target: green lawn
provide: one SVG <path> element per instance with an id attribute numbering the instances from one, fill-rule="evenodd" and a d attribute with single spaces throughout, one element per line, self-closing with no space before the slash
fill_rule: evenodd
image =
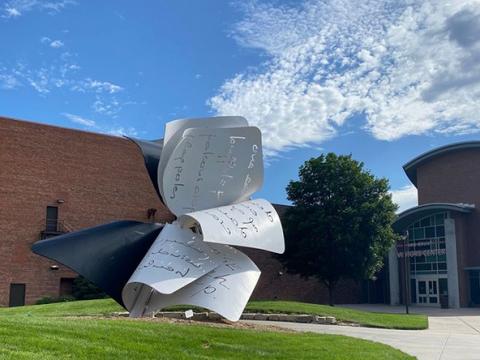
<path id="1" fill-rule="evenodd" d="M 302 358 L 309 359 L 414 359 L 401 352 L 385 345 L 341 336 L 266 331 L 213 327 L 205 325 L 171 324 L 159 321 L 130 320 L 125 318 L 99 318 L 121 309 L 111 300 L 97 300 L 0 309 L 0 359 L 57 359 L 61 358 L 88 359 L 221 359 L 243 359 L 247 358 L 284 359 Z"/>
<path id="2" fill-rule="evenodd" d="M 311 314 L 326 316 L 334 316 L 340 321 L 355 323 L 365 326 L 372 327 L 400 329 L 424 329 L 428 327 L 428 318 L 424 315 L 389 314 L 360 311 L 337 306 L 333 307 L 325 305 L 321 305 L 289 301 L 252 301 L 247 305 L 246 312 L 276 313 L 288 313 Z M 2 309 L 0 313 L 21 314 L 29 313 L 33 315 L 56 316 L 109 315 L 116 312 L 125 310 L 111 299 L 101 299 L 103 300 L 78 301 L 25 307 Z M 173 307 L 172 310 L 180 309 L 185 309 L 185 306 Z"/>
<path id="3" fill-rule="evenodd" d="M 246 311 L 270 313 L 295 313 L 312 314 L 324 316 L 333 316 L 340 321 L 355 323 L 365 326 L 382 328 L 403 329 L 424 329 L 428 328 L 428 318 L 424 315 L 418 315 L 392 314 L 369 312 L 356 310 L 338 306 L 332 307 L 331 306 L 305 303 L 289 301 L 251 301 L 248 305 Z"/>

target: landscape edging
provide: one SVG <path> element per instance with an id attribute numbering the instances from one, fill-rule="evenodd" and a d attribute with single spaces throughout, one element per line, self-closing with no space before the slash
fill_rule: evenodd
<path id="1" fill-rule="evenodd" d="M 337 324 L 336 318 L 331 316 L 324 316 L 304 314 L 283 314 L 251 313 L 243 313 L 241 316 L 241 320 L 250 320 L 273 321 L 291 322 L 300 323 L 331 324 Z M 211 320 L 216 321 L 224 319 L 219 314 L 212 312 L 193 312 L 193 316 L 187 318 L 186 313 L 181 311 L 170 311 L 168 312 L 159 312 L 155 314 L 155 317 L 159 317 L 177 319 L 185 319 L 199 321 L 206 321 Z M 112 314 L 115 316 L 128 316 L 128 312 L 117 312 Z"/>

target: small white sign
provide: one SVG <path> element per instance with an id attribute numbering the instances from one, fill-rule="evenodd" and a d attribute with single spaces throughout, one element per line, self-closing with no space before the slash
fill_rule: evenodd
<path id="1" fill-rule="evenodd" d="M 194 315 L 193 310 L 190 309 L 190 310 L 185 311 L 185 318 L 188 319 L 193 317 Z"/>

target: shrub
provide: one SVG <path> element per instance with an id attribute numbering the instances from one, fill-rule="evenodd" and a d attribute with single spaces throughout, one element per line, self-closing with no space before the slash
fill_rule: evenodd
<path id="1" fill-rule="evenodd" d="M 79 276 L 73 281 L 72 292 L 73 297 L 78 300 L 86 300 L 106 298 L 108 297 L 106 293 L 101 289 L 91 282 L 82 276 Z"/>
<path id="2" fill-rule="evenodd" d="M 44 297 L 36 301 L 36 303 L 37 305 L 54 303 L 65 302 L 73 301 L 77 300 L 73 297 L 71 296 L 63 296 L 61 297 Z"/>

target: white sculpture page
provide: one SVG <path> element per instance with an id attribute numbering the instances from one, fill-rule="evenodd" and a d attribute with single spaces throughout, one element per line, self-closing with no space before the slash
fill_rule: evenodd
<path id="1" fill-rule="evenodd" d="M 163 178 L 163 198 L 168 208 L 178 216 L 190 212 L 227 205 L 248 199 L 250 195 L 261 187 L 263 180 L 263 160 L 260 129 L 253 127 L 243 127 L 241 128 L 196 128 L 184 130 L 182 139 L 175 148 L 166 165 Z"/>
<path id="2" fill-rule="evenodd" d="M 174 149 L 181 140 L 185 130 L 191 128 L 220 128 L 243 127 L 247 127 L 248 123 L 245 118 L 238 116 L 227 116 L 223 117 L 200 118 L 190 119 L 181 119 L 169 122 L 165 126 L 163 147 L 158 168 L 158 184 L 163 198 L 164 197 L 163 190 L 163 176 L 165 167 Z"/>
<path id="3" fill-rule="evenodd" d="M 218 261 L 216 253 L 210 248 L 209 244 L 202 241 L 202 237 L 196 234 L 189 229 L 181 229 L 178 224 L 166 224 L 165 226 L 131 277 L 127 285 L 131 283 L 138 282 L 146 284 L 158 291 L 165 294 L 171 293 L 206 274 L 218 266 Z"/>
<path id="4" fill-rule="evenodd" d="M 210 244 L 220 259 L 219 266 L 209 273 L 170 295 L 161 294 L 150 288 L 137 283 L 131 287 L 129 296 L 137 300 L 129 305 L 130 317 L 149 315 L 161 309 L 171 305 L 184 304 L 203 307 L 211 310 L 232 321 L 238 321 L 255 287 L 260 275 L 260 271 L 248 257 L 239 251 L 226 245 Z"/>
<path id="5" fill-rule="evenodd" d="M 283 232 L 279 216 L 273 207 L 268 201 L 261 199 L 242 202 L 232 205 L 209 209 L 186 214 L 179 218 L 179 222 L 184 227 L 198 226 L 201 230 L 203 237 L 203 241 L 215 243 L 248 247 L 261 249 L 277 253 L 283 253 L 285 249 Z"/>

